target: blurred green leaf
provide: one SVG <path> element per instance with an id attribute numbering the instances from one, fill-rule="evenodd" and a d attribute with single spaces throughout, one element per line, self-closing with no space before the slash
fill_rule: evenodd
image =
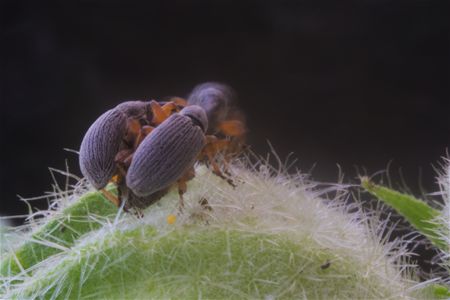
<path id="1" fill-rule="evenodd" d="M 43 225 L 39 230 L 31 234 L 31 238 L 9 255 L 5 255 L 0 261 L 0 276 L 11 276 L 20 273 L 22 269 L 27 269 L 50 256 L 60 252 L 65 248 L 70 248 L 79 237 L 102 226 L 99 222 L 92 221 L 88 216 L 98 216 L 98 218 L 111 218 L 115 216 L 118 209 L 99 192 L 92 192 L 84 195 L 75 203 L 64 210 L 60 216 Z"/>
<path id="2" fill-rule="evenodd" d="M 437 284 L 432 286 L 433 294 L 437 299 L 449 299 L 450 297 L 450 288 L 442 285 Z"/>
<path id="3" fill-rule="evenodd" d="M 448 245 L 443 240 L 438 237 L 437 232 L 439 232 L 439 224 L 435 222 L 436 217 L 440 216 L 441 212 L 433 208 L 423 201 L 409 195 L 403 194 L 394 190 L 375 184 L 366 177 L 361 178 L 361 186 L 373 195 L 396 210 L 401 215 L 415 228 L 424 235 L 436 246 L 444 251 L 448 251 Z"/>

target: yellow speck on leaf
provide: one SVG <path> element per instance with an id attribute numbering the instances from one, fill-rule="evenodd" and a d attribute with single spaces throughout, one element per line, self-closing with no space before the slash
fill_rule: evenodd
<path id="1" fill-rule="evenodd" d="M 171 214 L 167 216 L 167 223 L 171 225 L 175 223 L 176 221 L 176 216 L 172 214 Z"/>

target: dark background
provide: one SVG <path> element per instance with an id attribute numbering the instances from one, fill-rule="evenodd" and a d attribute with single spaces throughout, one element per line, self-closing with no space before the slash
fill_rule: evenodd
<path id="1" fill-rule="evenodd" d="M 135 1 L 63 1 L 59 4 L 14 1 L 1 3 L 1 174 L 0 215 L 24 214 L 27 206 L 16 198 L 16 194 L 26 197 L 38 196 L 51 189 L 52 180 L 46 167 L 64 168 L 67 157 L 71 172 L 80 175 L 77 156 L 62 149 L 69 148 L 78 150 L 80 142 L 89 125 L 102 113 L 125 99 L 149 99 L 173 95 L 186 96 L 195 84 L 207 81 L 220 81 L 233 85 L 240 97 L 240 104 L 248 119 L 249 141 L 255 151 L 264 155 L 268 150 L 267 138 L 282 158 L 292 151 L 298 159 L 297 167 L 307 172 L 314 164 L 313 179 L 325 182 L 337 181 L 338 164 L 342 166 L 347 182 L 355 182 L 358 172 L 371 174 L 384 169 L 392 159 L 391 171 L 395 187 L 402 186 L 401 175 L 416 194 L 437 189 L 432 163 L 437 163 L 450 144 L 449 41 L 449 13 L 447 1 L 388 0 L 322 1 L 150 1 L 139 3 Z M 46 208 L 46 201 L 32 202 L 35 207 Z"/>

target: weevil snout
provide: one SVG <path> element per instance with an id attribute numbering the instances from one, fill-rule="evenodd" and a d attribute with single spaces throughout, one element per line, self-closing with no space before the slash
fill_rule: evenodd
<path id="1" fill-rule="evenodd" d="M 129 118 L 133 118 L 139 120 L 146 121 L 147 123 L 152 120 L 153 116 L 153 113 L 151 107 L 150 102 L 138 101 L 126 101 L 116 106 L 116 109 L 122 112 L 126 116 Z"/>
<path id="2" fill-rule="evenodd" d="M 204 132 L 206 132 L 208 128 L 208 119 L 205 110 L 201 107 L 197 105 L 186 106 L 182 111 L 181 109 L 180 114 L 189 117 L 195 125 L 199 126 L 202 130 Z"/>

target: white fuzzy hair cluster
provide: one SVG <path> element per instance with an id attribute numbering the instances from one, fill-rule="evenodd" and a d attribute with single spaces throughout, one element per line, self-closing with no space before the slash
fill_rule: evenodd
<path id="1" fill-rule="evenodd" d="M 322 250 L 333 253 L 333 260 L 328 263 L 337 265 L 345 260 L 355 267 L 353 271 L 358 278 L 366 279 L 365 286 L 356 287 L 370 298 L 389 296 L 394 299 L 409 298 L 423 286 L 412 279 L 411 266 L 405 259 L 408 255 L 404 241 L 398 239 L 391 241 L 381 233 L 388 231 L 387 223 L 379 220 L 376 216 L 367 214 L 355 203 L 349 204 L 347 186 L 340 184 L 321 185 L 309 180 L 308 176 L 297 172 L 290 174 L 287 163 L 278 162 L 278 168 L 271 167 L 267 159 L 252 160 L 245 158 L 234 161 L 229 170 L 236 187 L 232 186 L 201 165 L 196 168 L 196 176 L 189 184 L 185 199 L 186 206 L 182 214 L 178 214 L 178 195 L 173 190 L 158 203 L 143 211 L 143 217 L 139 218 L 120 209 L 114 219 L 108 219 L 103 216 L 93 215 L 86 216 L 89 222 L 101 223 L 101 227 L 81 237 L 75 246 L 68 248 L 51 241 L 38 241 L 49 247 L 61 247 L 61 252 L 33 266 L 31 270 L 25 270 L 13 278 L 3 278 L 3 289 L 7 296 L 19 297 L 31 292 L 34 297 L 40 297 L 50 288 L 62 289 L 66 279 L 64 267 L 57 269 L 54 281 L 51 286 L 35 288 L 57 266 L 64 266 L 65 262 L 72 261 L 74 257 L 85 255 L 87 249 L 111 247 L 122 240 L 112 238 L 116 232 L 125 232 L 151 226 L 156 229 L 158 235 L 163 236 L 177 230 L 205 228 L 214 229 L 231 229 L 239 232 L 287 236 L 293 241 L 310 249 Z M 50 221 L 61 216 L 62 210 L 68 208 L 81 196 L 92 189 L 85 180 L 79 180 L 77 184 L 68 190 L 57 187 L 49 210 L 30 215 L 30 223 L 24 227 L 17 229 L 26 243 L 30 239 L 33 232 Z M 449 225 L 450 201 L 450 177 L 448 172 L 441 177 L 443 192 L 446 198 L 447 225 Z M 332 274 L 325 278 L 312 274 L 309 279 L 313 281 L 331 280 Z M 177 215 L 176 224 L 168 224 L 166 220 L 170 214 Z M 8 246 L 8 253 L 14 253 L 14 247 Z M 45 216 L 35 221 L 36 216 Z M 384 291 L 377 290 L 381 285 Z"/>

